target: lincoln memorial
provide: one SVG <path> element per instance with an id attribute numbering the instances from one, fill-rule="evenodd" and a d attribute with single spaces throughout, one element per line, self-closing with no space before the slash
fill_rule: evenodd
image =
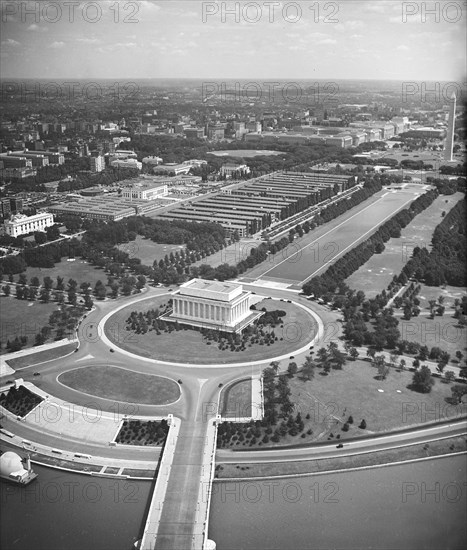
<path id="1" fill-rule="evenodd" d="M 250 310 L 250 302 L 251 292 L 243 290 L 242 285 L 237 283 L 222 282 L 199 279 L 193 279 L 181 285 L 180 289 L 173 294 L 173 308 L 171 313 L 162 317 L 165 321 L 178 322 L 191 325 L 223 330 L 229 332 L 241 330 L 255 320 L 262 313 Z"/>

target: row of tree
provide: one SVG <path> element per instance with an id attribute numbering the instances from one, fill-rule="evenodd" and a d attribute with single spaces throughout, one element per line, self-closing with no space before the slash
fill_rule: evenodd
<path id="1" fill-rule="evenodd" d="M 395 238 L 400 237 L 401 229 L 407 226 L 410 221 L 418 214 L 430 205 L 438 195 L 437 191 L 431 190 L 416 199 L 409 208 L 401 211 L 396 214 L 389 220 L 384 223 L 376 232 L 363 242 L 356 247 L 352 249 L 330 266 L 324 274 L 313 278 L 303 286 L 303 292 L 307 295 L 313 295 L 316 297 L 329 297 L 334 294 L 344 280 L 370 259 L 373 254 L 383 252 L 384 248 L 384 242 L 388 241 L 391 237 Z"/>
<path id="2" fill-rule="evenodd" d="M 419 280 L 423 280 L 428 286 L 439 286 L 443 284 L 449 284 L 453 286 L 467 286 L 467 267 L 465 261 L 467 250 L 466 232 L 467 228 L 467 209 L 465 200 L 461 200 L 452 208 L 435 229 L 432 240 L 432 248 L 430 252 L 425 248 L 415 247 L 412 257 L 404 266 L 403 271 L 408 278 L 413 277 Z"/>

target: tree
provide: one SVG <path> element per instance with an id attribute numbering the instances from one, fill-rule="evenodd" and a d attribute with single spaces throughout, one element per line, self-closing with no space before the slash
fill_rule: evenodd
<path id="1" fill-rule="evenodd" d="M 37 288 L 31 286 L 27 291 L 27 297 L 29 301 L 33 301 L 36 299 L 37 293 Z"/>
<path id="2" fill-rule="evenodd" d="M 421 368 L 414 373 L 412 381 L 412 388 L 416 391 L 423 393 L 430 393 L 434 382 L 430 369 L 425 364 Z"/>
<path id="3" fill-rule="evenodd" d="M 287 371 L 290 378 L 294 378 L 292 377 L 297 373 L 298 369 L 298 367 L 296 363 L 294 362 L 290 362 L 288 366 L 288 367 Z"/>
<path id="4" fill-rule="evenodd" d="M 41 231 L 38 231 L 34 233 L 34 239 L 37 245 L 39 245 L 43 244 L 47 242 L 47 237 L 46 233 Z"/>
<path id="5" fill-rule="evenodd" d="M 349 353 L 350 356 L 353 361 L 354 361 L 359 357 L 359 353 L 357 349 L 355 347 L 351 347 Z"/>
<path id="6" fill-rule="evenodd" d="M 35 276 L 31 278 L 31 286 L 38 287 L 40 286 L 40 282 L 38 277 Z"/>
<path id="7" fill-rule="evenodd" d="M 455 354 L 457 359 L 458 359 L 459 363 L 460 363 L 463 357 L 463 353 L 459 350 L 457 350 Z"/>
<path id="8" fill-rule="evenodd" d="M 93 305 L 93 301 L 90 295 L 88 294 L 86 294 L 84 298 L 84 305 L 88 310 L 92 309 Z"/>
<path id="9" fill-rule="evenodd" d="M 460 385 L 456 385 L 452 387 L 451 388 L 452 396 L 452 400 L 453 400 L 455 404 L 460 404 L 462 401 L 462 397 L 467 394 L 467 386 L 464 384 Z"/>
<path id="10" fill-rule="evenodd" d="M 77 281 L 71 278 L 70 278 L 68 282 L 68 290 L 76 291 L 78 285 Z"/>
<path id="11" fill-rule="evenodd" d="M 455 380 L 455 376 L 454 372 L 447 370 L 444 374 L 444 378 L 446 382 L 446 383 L 450 383 L 454 381 Z"/>
<path id="12" fill-rule="evenodd" d="M 10 285 L 6 285 L 2 287 L 2 290 L 5 296 L 9 296 L 11 292 L 11 288 Z"/>
<path id="13" fill-rule="evenodd" d="M 53 281 L 50 276 L 46 276 L 43 280 L 43 285 L 45 289 L 50 291 L 53 287 Z"/>
<path id="14" fill-rule="evenodd" d="M 274 375 L 278 375 L 277 374 L 279 370 L 280 364 L 278 361 L 274 361 L 270 363 L 270 367 L 274 373 Z"/>
<path id="15" fill-rule="evenodd" d="M 390 370 L 389 366 L 386 362 L 385 357 L 382 355 L 374 357 L 374 365 L 378 370 L 378 375 L 381 380 L 385 380 Z"/>
<path id="16" fill-rule="evenodd" d="M 70 289 L 68 292 L 68 303 L 75 306 L 77 302 L 77 295 L 75 291 Z"/>
<path id="17" fill-rule="evenodd" d="M 315 372 L 315 365 L 311 357 L 309 356 L 307 357 L 306 357 L 305 361 L 302 366 L 301 373 L 301 378 L 304 380 L 311 380 L 314 378 Z"/>
<path id="18" fill-rule="evenodd" d="M 40 292 L 40 294 L 39 299 L 44 303 L 48 303 L 50 300 L 50 291 L 45 288 L 42 288 Z"/>
<path id="19" fill-rule="evenodd" d="M 359 426 L 360 429 L 366 429 L 366 427 L 367 425 L 365 420 L 363 418 Z"/>

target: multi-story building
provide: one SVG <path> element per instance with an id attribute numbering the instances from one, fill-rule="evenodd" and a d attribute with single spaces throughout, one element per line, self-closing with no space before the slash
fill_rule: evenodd
<path id="1" fill-rule="evenodd" d="M 226 164 L 221 167 L 220 172 L 221 175 L 227 177 L 225 178 L 230 178 L 236 176 L 237 174 L 244 173 L 250 173 L 250 168 L 245 164 L 240 165 L 232 164 Z"/>
<path id="2" fill-rule="evenodd" d="M 147 184 L 142 183 L 133 185 L 129 187 L 123 188 L 121 196 L 123 199 L 130 200 L 137 199 L 147 201 L 154 200 L 159 198 L 163 196 L 167 196 L 168 192 L 168 187 L 166 184 L 162 185 L 155 185 L 148 182 Z"/>
<path id="3" fill-rule="evenodd" d="M 110 166 L 116 168 L 130 168 L 135 169 L 142 170 L 142 163 L 137 161 L 136 159 L 129 158 L 127 159 L 114 160 L 110 162 Z"/>
<path id="4" fill-rule="evenodd" d="M 32 160 L 23 156 L 16 156 L 6 153 L 0 155 L 0 160 L 3 164 L 4 169 L 10 168 L 15 169 L 28 168 L 32 168 Z"/>
<path id="5" fill-rule="evenodd" d="M 213 125 L 208 125 L 207 132 L 207 136 L 209 140 L 219 140 L 224 139 L 225 135 L 225 125 L 221 124 L 217 124 Z"/>
<path id="6" fill-rule="evenodd" d="M 29 217 L 22 214 L 18 214 L 13 216 L 8 220 L 4 222 L 5 233 L 13 237 L 37 231 L 45 231 L 46 229 L 54 224 L 54 218 L 52 213 L 40 213 Z"/>
<path id="7" fill-rule="evenodd" d="M 99 155 L 95 156 L 91 156 L 90 161 L 90 166 L 91 172 L 98 173 L 104 170 L 105 168 L 105 159 L 102 155 Z"/>
<path id="8" fill-rule="evenodd" d="M 251 121 L 250 121 L 246 123 L 245 127 L 247 132 L 250 133 L 252 132 L 257 133 L 261 133 L 262 129 L 262 127 L 261 122 Z"/>
<path id="9" fill-rule="evenodd" d="M 10 207 L 12 212 L 21 212 L 23 209 L 23 199 L 21 198 L 15 197 L 11 197 L 8 199 L 10 202 Z"/>
<path id="10" fill-rule="evenodd" d="M 44 167 L 49 165 L 49 158 L 45 155 L 39 152 L 30 154 L 27 150 L 25 151 L 14 151 L 7 153 L 11 156 L 21 157 L 32 160 L 32 166 L 36 168 L 40 167 Z"/>
<path id="11" fill-rule="evenodd" d="M 200 139 L 205 138 L 205 132 L 204 128 L 190 127 L 185 127 L 184 129 L 184 133 L 187 138 L 196 138 Z"/>
<path id="12" fill-rule="evenodd" d="M 48 151 L 28 151 L 29 156 L 30 155 L 37 155 L 35 156 L 42 155 L 48 157 L 50 166 L 51 165 L 61 165 L 65 163 L 65 157 L 63 153 L 62 152 Z"/>
<path id="13" fill-rule="evenodd" d="M 0 204 L 1 212 L 2 217 L 5 218 L 9 217 L 11 213 L 11 206 L 10 199 L 6 198 L 0 200 Z"/>

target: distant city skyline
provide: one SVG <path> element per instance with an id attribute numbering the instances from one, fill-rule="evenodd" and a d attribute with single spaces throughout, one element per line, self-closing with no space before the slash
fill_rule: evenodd
<path id="1" fill-rule="evenodd" d="M 48 3 L 3 1 L 1 5 L 1 78 L 88 79 L 172 78 L 269 80 L 274 79 L 348 79 L 430 81 L 451 81 L 464 84 L 466 75 L 465 62 L 466 41 L 464 4 L 459 3 L 460 11 L 455 12 L 455 3 L 440 3 L 439 14 L 422 13 L 421 3 L 392 1 L 300 2 L 250 2 L 246 11 L 243 2 L 154 1 L 124 2 L 66 2 L 62 0 Z M 235 11 L 225 14 L 223 5 Z M 428 9 L 436 3 L 425 2 Z"/>

